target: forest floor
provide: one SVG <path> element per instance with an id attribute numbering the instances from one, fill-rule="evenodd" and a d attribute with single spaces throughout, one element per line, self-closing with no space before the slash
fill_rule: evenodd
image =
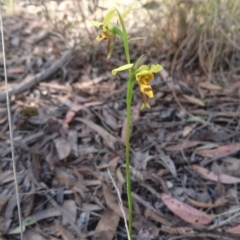
<path id="1" fill-rule="evenodd" d="M 24 239 L 62 239 L 66 240 L 83 239 L 127 239 L 126 230 L 119 206 L 117 194 L 112 182 L 111 175 L 122 195 L 123 204 L 127 212 L 127 203 L 125 181 L 125 152 L 124 143 L 126 127 L 126 106 L 125 101 L 127 73 L 122 72 L 116 76 L 111 76 L 111 70 L 125 63 L 122 48 L 117 45 L 111 59 L 106 60 L 106 42 L 98 44 L 94 40 L 97 34 L 92 27 L 86 34 L 92 40 L 84 44 L 84 36 L 82 31 L 72 34 L 83 40 L 75 44 L 66 43 L 67 36 L 56 31 L 51 27 L 46 19 L 36 14 L 30 14 L 36 6 L 23 6 L 19 12 L 10 17 L 5 14 L 3 19 L 4 27 L 6 57 L 18 185 L 20 199 Z M 154 45 L 149 46 L 145 41 L 133 44 L 134 53 L 133 60 L 145 52 L 142 64 L 163 64 L 164 70 L 157 74 L 152 84 L 155 97 L 150 100 L 151 109 L 141 110 L 141 100 L 137 85 L 134 92 L 132 108 L 131 153 L 132 192 L 134 203 L 134 239 L 144 240 L 159 239 L 165 240 L 188 239 L 239 239 L 240 229 L 240 207 L 239 198 L 240 166 L 239 83 L 240 75 L 234 75 L 227 85 L 221 80 L 225 72 L 214 72 L 215 82 L 211 81 L 199 69 L 191 72 L 179 71 L 171 73 L 169 53 L 158 50 Z M 1 54 L 0 67 L 0 204 L 0 240 L 20 239 L 20 233 L 9 132 L 4 79 L 3 59 Z"/>

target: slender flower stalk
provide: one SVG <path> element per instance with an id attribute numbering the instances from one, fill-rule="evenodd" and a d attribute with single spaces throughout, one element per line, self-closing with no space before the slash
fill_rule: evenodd
<path id="1" fill-rule="evenodd" d="M 128 229 L 130 237 L 132 237 L 132 206 L 131 183 L 130 160 L 130 140 L 131 118 L 131 108 L 134 84 L 137 82 L 138 83 L 141 96 L 142 100 L 142 104 L 141 109 L 146 108 L 151 108 L 148 102 L 148 98 L 153 98 L 154 95 L 151 87 L 152 86 L 148 83 L 154 79 L 154 74 L 162 70 L 162 66 L 158 64 L 149 66 L 145 65 L 138 67 L 140 61 L 142 56 L 139 58 L 135 64 L 130 63 L 130 57 L 128 37 L 127 33 L 123 19 L 128 13 L 133 10 L 133 8 L 128 10 L 121 15 L 117 9 L 114 9 L 108 12 L 106 16 L 102 22 L 93 22 L 93 26 L 100 27 L 101 31 L 100 35 L 96 39 L 97 41 L 108 40 L 108 58 L 110 57 L 112 52 L 115 41 L 116 34 L 122 39 L 126 58 L 127 64 L 124 65 L 112 70 L 112 74 L 115 75 L 120 71 L 129 70 L 129 77 L 127 87 L 126 101 L 127 107 L 126 139 L 125 143 L 126 151 L 126 183 L 127 187 L 128 209 Z M 110 23 L 115 14 L 116 12 L 121 26 L 121 29 L 114 25 Z"/>

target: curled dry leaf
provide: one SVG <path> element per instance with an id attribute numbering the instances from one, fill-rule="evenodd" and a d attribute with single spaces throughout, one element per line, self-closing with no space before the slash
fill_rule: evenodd
<path id="1" fill-rule="evenodd" d="M 204 107 L 205 105 L 205 103 L 201 100 L 197 98 L 183 94 L 183 97 L 191 103 L 199 106 Z"/>
<path id="2" fill-rule="evenodd" d="M 185 221 L 192 224 L 197 225 L 206 225 L 210 223 L 213 219 L 214 217 L 213 215 L 209 215 L 184 203 L 183 203 L 176 199 L 166 194 L 162 194 L 161 198 L 163 202 L 168 208 L 168 209 L 180 218 Z"/>
<path id="3" fill-rule="evenodd" d="M 240 178 L 238 178 L 225 174 L 222 173 L 218 174 L 218 175 L 213 172 L 206 169 L 200 166 L 194 164 L 193 166 L 192 164 L 192 168 L 204 178 L 208 180 L 211 180 L 216 182 L 220 182 L 224 184 L 233 184 L 238 183 L 240 182 Z"/>

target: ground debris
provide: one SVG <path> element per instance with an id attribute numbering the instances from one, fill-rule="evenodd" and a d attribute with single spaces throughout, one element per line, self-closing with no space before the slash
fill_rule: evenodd
<path id="1" fill-rule="evenodd" d="M 26 4 L 27 13 L 22 8 L 16 16 L 8 17 L 5 13 L 4 18 L 9 86 L 18 186 L 22 211 L 22 220 L 25 239 L 62 239 L 66 240 L 85 239 L 126 239 L 127 235 L 116 191 L 108 174 L 109 170 L 122 197 L 123 211 L 128 214 L 125 181 L 125 151 L 126 119 L 125 104 L 126 74 L 122 73 L 115 77 L 111 76 L 110 70 L 124 63 L 122 49 L 116 48 L 116 55 L 107 61 L 102 47 L 96 47 L 92 42 L 92 32 L 83 21 L 85 12 L 96 12 L 96 8 L 86 1 L 83 15 L 76 13 L 78 23 L 73 31 L 69 24 L 74 19 L 69 16 L 78 8 L 67 1 L 49 1 L 49 14 L 59 20 L 50 24 L 45 18 L 39 18 L 34 14 L 43 9 L 38 5 Z M 134 201 L 134 239 L 160 239 L 164 240 L 185 239 L 238 239 L 240 234 L 239 193 L 239 178 L 240 166 L 239 159 L 240 145 L 239 122 L 239 91 L 238 77 L 226 88 L 217 82 L 211 82 L 205 75 L 198 72 L 170 74 L 170 69 L 165 67 L 153 85 L 156 96 L 151 101 L 151 110 L 140 111 L 139 92 L 134 90 L 132 109 L 131 150 L 132 194 Z M 0 239 L 19 239 L 20 230 L 18 215 L 8 127 L 6 104 L 0 103 Z M 166 66 L 170 66 L 165 55 L 154 54 L 151 60 L 147 53 L 142 60 L 145 65 L 151 61 L 161 62 L 163 58 Z M 0 81 L 0 102 L 5 101 L 4 83 Z M 136 43 L 134 57 L 143 50 L 143 45 Z M 157 49 L 153 46 L 148 50 L 157 53 Z M 76 42 L 72 45 L 67 41 L 71 38 Z M 221 73 L 216 73 L 216 78 L 220 80 Z M 173 89 L 177 95 L 173 97 Z M 5 77 L 0 73 L 1 80 Z"/>

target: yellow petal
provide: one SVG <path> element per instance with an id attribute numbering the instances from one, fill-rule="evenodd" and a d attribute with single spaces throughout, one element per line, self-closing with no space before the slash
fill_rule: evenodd
<path id="1" fill-rule="evenodd" d="M 153 92 L 151 86 L 148 84 L 143 84 L 139 83 L 140 87 L 140 91 L 144 94 L 148 96 L 149 98 L 153 98 L 154 94 L 153 96 Z"/>
<path id="2" fill-rule="evenodd" d="M 97 41 L 99 42 L 103 40 L 103 38 L 99 36 L 96 38 L 96 42 Z"/>
<path id="3" fill-rule="evenodd" d="M 138 73 L 144 70 L 149 70 L 149 67 L 147 65 L 143 65 L 137 69 L 136 73 Z"/>
<path id="4" fill-rule="evenodd" d="M 139 83 L 148 84 L 149 81 L 153 80 L 154 76 L 153 73 L 148 70 L 142 70 L 142 71 L 136 74 L 136 79 Z"/>
<path id="5" fill-rule="evenodd" d="M 91 24 L 96 27 L 99 27 L 104 24 L 102 22 L 92 21 L 91 20 Z"/>
<path id="6" fill-rule="evenodd" d="M 155 65 L 151 65 L 150 71 L 154 73 L 156 73 L 162 70 L 164 68 L 160 65 L 159 64 Z"/>
<path id="7" fill-rule="evenodd" d="M 106 15 L 103 21 L 103 25 L 106 26 L 107 26 L 109 22 L 110 22 L 114 15 L 116 10 L 114 9 L 110 11 L 106 14 Z"/>
<path id="8" fill-rule="evenodd" d="M 118 68 L 112 70 L 112 75 L 116 75 L 117 72 L 126 70 L 132 68 L 133 64 L 128 64 L 124 65 Z"/>

